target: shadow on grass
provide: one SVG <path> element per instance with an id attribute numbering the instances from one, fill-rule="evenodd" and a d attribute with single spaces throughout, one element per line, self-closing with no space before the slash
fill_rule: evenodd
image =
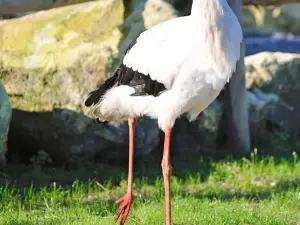
<path id="1" fill-rule="evenodd" d="M 25 219 L 22 219 L 18 220 L 13 220 L 6 222 L 6 221 L 2 224 L 5 225 L 29 225 L 46 224 L 53 224 L 53 225 L 57 224 L 61 224 L 61 220 L 57 219 L 48 219 L 47 221 L 43 221 L 39 219 L 38 219 L 35 221 L 29 221 Z"/>
<path id="2" fill-rule="evenodd" d="M 210 187 L 206 187 L 204 190 L 200 190 L 193 193 L 188 192 L 184 186 L 181 190 L 171 194 L 173 196 L 191 197 L 198 199 L 207 199 L 213 201 L 226 201 L 239 200 L 243 199 L 251 203 L 258 203 L 261 201 L 271 199 L 274 195 L 279 194 L 283 196 L 291 190 L 298 188 L 300 188 L 300 178 L 296 178 L 295 180 L 285 181 L 280 181 L 275 187 L 271 188 L 267 188 L 253 189 L 245 192 L 234 190 L 226 190 L 224 189 L 218 192 L 214 192 Z M 117 210 L 115 200 L 122 196 L 125 192 L 123 193 L 119 191 L 118 193 L 110 194 L 108 199 L 99 198 L 92 201 L 88 201 L 84 203 L 86 205 L 95 204 L 95 202 L 99 202 L 100 206 L 104 200 L 109 208 L 113 211 Z M 141 191 L 136 194 L 140 197 L 135 197 L 135 201 L 149 202 L 147 201 L 151 200 L 158 199 L 164 200 L 163 186 L 161 189 L 155 193 L 149 192 L 145 192 Z M 198 185 L 201 187 L 201 184 Z"/>
<path id="3" fill-rule="evenodd" d="M 249 202 L 253 202 L 253 203 L 272 198 L 275 194 L 281 193 L 283 194 L 287 192 L 292 189 L 295 189 L 300 187 L 300 178 L 297 178 L 297 179 L 289 181 L 281 181 L 273 188 L 267 188 L 259 190 L 252 190 L 244 193 L 244 192 L 233 190 L 235 191 L 224 191 L 224 190 L 218 193 L 211 193 L 204 195 L 200 193 L 197 193 L 193 196 L 196 198 L 206 198 L 212 200 L 217 200 L 215 199 L 222 200 L 244 199 L 248 199 Z"/>
<path id="4" fill-rule="evenodd" d="M 107 164 L 88 163 L 76 169 L 72 169 L 58 168 L 51 166 L 40 166 L 16 164 L 10 164 L 4 172 L 0 174 L 0 185 L 3 186 L 7 182 L 17 188 L 23 189 L 24 188 L 29 187 L 33 184 L 37 188 L 48 186 L 55 182 L 57 186 L 61 186 L 64 188 L 69 188 L 77 179 L 81 182 L 96 181 L 103 184 L 110 182 L 112 187 L 119 185 L 121 181 L 127 179 L 127 165 L 117 166 L 108 165 Z M 211 158 L 204 158 L 200 159 L 192 154 L 184 160 L 179 156 L 175 156 L 171 158 L 173 169 L 172 175 L 178 179 L 185 180 L 191 177 L 200 177 L 201 182 L 207 182 L 209 176 L 213 174 L 217 169 L 211 164 Z M 157 151 L 155 154 L 144 157 L 135 157 L 134 174 L 134 180 L 146 180 L 148 185 L 155 185 L 158 179 L 162 179 L 161 165 L 161 158 L 162 152 Z M 278 187 L 278 191 L 282 190 L 286 190 L 291 187 L 296 187 L 300 185 L 299 178 L 298 180 L 286 182 L 280 181 L 275 185 Z M 228 158 L 227 162 L 231 162 L 238 161 L 232 158 Z M 274 158 L 275 164 L 283 158 Z M 292 158 L 289 160 L 292 166 Z M 220 161 L 219 164 L 224 163 L 224 161 Z"/>
<path id="5" fill-rule="evenodd" d="M 3 225 L 35 225 L 35 223 L 33 222 L 19 221 L 20 222 L 15 221 L 11 221 L 9 222 L 4 222 Z"/>

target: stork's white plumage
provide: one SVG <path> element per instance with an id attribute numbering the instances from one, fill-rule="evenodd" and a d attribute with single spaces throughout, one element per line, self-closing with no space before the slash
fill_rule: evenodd
<path id="1" fill-rule="evenodd" d="M 94 106 L 94 116 L 103 121 L 113 122 L 129 119 L 129 126 L 133 132 L 136 118 L 145 115 L 158 120 L 159 127 L 166 133 L 164 155 L 162 165 L 165 183 L 167 207 L 167 224 L 171 223 L 169 200 L 169 188 L 168 184 L 171 171 L 169 151 L 170 133 L 177 118 L 186 113 L 190 121 L 195 120 L 201 111 L 205 109 L 218 95 L 235 70 L 236 64 L 240 57 L 240 45 L 243 39 L 242 30 L 237 18 L 229 6 L 226 0 L 193 0 L 191 15 L 171 20 L 157 25 L 141 34 L 133 41 L 128 50 L 119 69 L 96 90 L 92 92 L 86 102 L 86 106 Z M 123 202 L 120 213 L 124 213 L 120 224 L 124 223 L 129 212 L 132 196 L 131 192 L 132 176 L 132 159 L 129 164 L 129 183 L 127 195 L 119 201 Z M 130 160 L 133 156 L 133 137 L 130 137 Z"/>

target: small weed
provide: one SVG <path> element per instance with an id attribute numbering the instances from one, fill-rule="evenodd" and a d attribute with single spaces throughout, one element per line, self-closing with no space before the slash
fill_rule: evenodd
<path id="1" fill-rule="evenodd" d="M 36 154 L 38 155 L 33 156 L 30 158 L 30 162 L 37 168 L 39 168 L 47 164 L 51 164 L 52 163 L 52 159 L 50 158 L 48 153 L 43 150 L 41 150 Z"/>

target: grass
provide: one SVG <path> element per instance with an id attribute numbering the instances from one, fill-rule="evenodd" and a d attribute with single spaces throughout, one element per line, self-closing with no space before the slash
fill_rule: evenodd
<path id="1" fill-rule="evenodd" d="M 246 224 L 287 225 L 300 223 L 300 163 L 295 152 L 291 160 L 284 159 L 276 160 L 272 157 L 258 158 L 257 154 L 253 153 L 250 159 L 214 161 L 200 159 L 192 172 L 181 170 L 174 165 L 174 175 L 171 180 L 173 223 L 179 225 L 206 224 Z M 57 225 L 76 224 L 92 225 L 97 224 L 109 225 L 114 224 L 113 219 L 116 211 L 115 200 L 125 194 L 127 185 L 125 173 L 121 173 L 117 168 L 113 173 L 105 175 L 105 180 L 98 179 L 83 181 L 77 180 L 71 183 L 62 185 L 52 182 L 44 187 L 37 187 L 33 185 L 26 187 L 15 186 L 9 180 L 0 190 L 0 224 L 10 225 L 53 224 Z M 155 170 L 143 168 L 148 164 L 141 163 L 136 166 L 134 189 L 135 200 L 127 224 L 164 224 L 164 193 L 162 180 Z M 105 174 L 112 171 L 102 167 L 97 173 Z M 143 170 L 147 171 L 147 174 L 143 174 Z"/>

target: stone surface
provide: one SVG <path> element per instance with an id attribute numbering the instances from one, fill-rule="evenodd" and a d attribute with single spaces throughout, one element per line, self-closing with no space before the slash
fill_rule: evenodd
<path id="1" fill-rule="evenodd" d="M 177 17 L 177 13 L 172 6 L 172 5 L 162 0 L 148 0 L 145 5 L 144 12 L 143 10 L 142 16 L 143 14 L 145 28 L 147 29 L 155 25 L 160 23 L 174 18 Z"/>
<path id="2" fill-rule="evenodd" d="M 282 95 L 287 94 L 298 85 L 299 76 L 300 54 L 282 53 L 279 52 L 275 53 L 263 52 L 252 56 L 245 57 L 247 83 L 246 84 L 248 89 L 255 87 L 261 88 L 266 91 L 276 93 Z"/>
<path id="3" fill-rule="evenodd" d="M 17 13 L 12 13 L 10 14 L 0 14 L 0 20 L 8 19 L 12 19 L 17 18 L 30 14 L 31 13 L 23 13 L 15 14 Z"/>
<path id="4" fill-rule="evenodd" d="M 122 35 L 118 28 L 123 22 L 124 8 L 121 0 L 107 0 L 64 7 L 36 13 L 17 19 L 0 21 L 0 36 L 2 41 L 0 48 L 0 78 L 3 82 L 10 97 L 14 110 L 12 120 L 9 144 L 11 148 L 26 154 L 34 153 L 41 150 L 49 152 L 51 157 L 63 161 L 70 158 L 70 156 L 95 155 L 97 151 L 102 151 L 118 144 L 112 143 L 101 136 L 106 130 L 100 129 L 89 116 L 83 105 L 83 103 L 89 92 L 95 88 L 97 84 L 103 81 L 113 63 L 113 58 L 118 56 L 118 48 Z M 13 140 L 22 140 L 17 142 Z"/>
<path id="5" fill-rule="evenodd" d="M 190 14 L 192 4 L 193 0 L 164 0 L 174 6 L 180 13 L 182 15 L 186 15 Z"/>
<path id="6" fill-rule="evenodd" d="M 118 54 L 118 45 L 122 36 L 117 27 L 123 22 L 123 6 L 121 0 L 88 3 L 44 11 L 17 19 L 0 22 L 0 33 L 1 41 L 0 58 L 1 78 L 9 94 L 14 108 L 26 111 L 49 111 L 62 106 L 66 109 L 78 111 L 82 110 L 82 104 L 87 92 L 93 88 L 105 78 L 107 68 L 110 67 L 112 58 Z"/>
<path id="7" fill-rule="evenodd" d="M 10 124 L 12 110 L 11 108 L 11 104 L 9 100 L 8 96 L 1 81 L 0 79 L 0 167 L 6 166 L 5 165 L 6 162 L 5 155 L 7 151 L 7 140 L 9 128 L 9 124 Z"/>
<path id="8" fill-rule="evenodd" d="M 267 120 L 289 132 L 300 133 L 300 103 L 298 99 L 300 94 L 300 82 L 299 78 L 300 70 L 300 54 L 282 53 L 272 53 L 264 52 L 251 56 L 245 57 L 246 67 L 246 72 L 247 88 L 252 92 L 249 96 L 251 106 L 256 108 L 250 113 L 251 115 L 252 121 L 262 121 Z"/>
<path id="9" fill-rule="evenodd" d="M 189 153 L 195 154 L 196 151 L 200 155 L 213 156 L 216 152 L 217 147 L 216 145 L 217 131 L 220 120 L 221 119 L 222 111 L 221 105 L 218 100 L 215 100 L 209 107 L 202 112 L 194 122 L 189 122 L 185 116 L 183 116 L 176 121 L 173 131 L 172 138 L 172 154 L 180 155 L 181 160 L 188 160 L 190 156 L 189 157 Z"/>

